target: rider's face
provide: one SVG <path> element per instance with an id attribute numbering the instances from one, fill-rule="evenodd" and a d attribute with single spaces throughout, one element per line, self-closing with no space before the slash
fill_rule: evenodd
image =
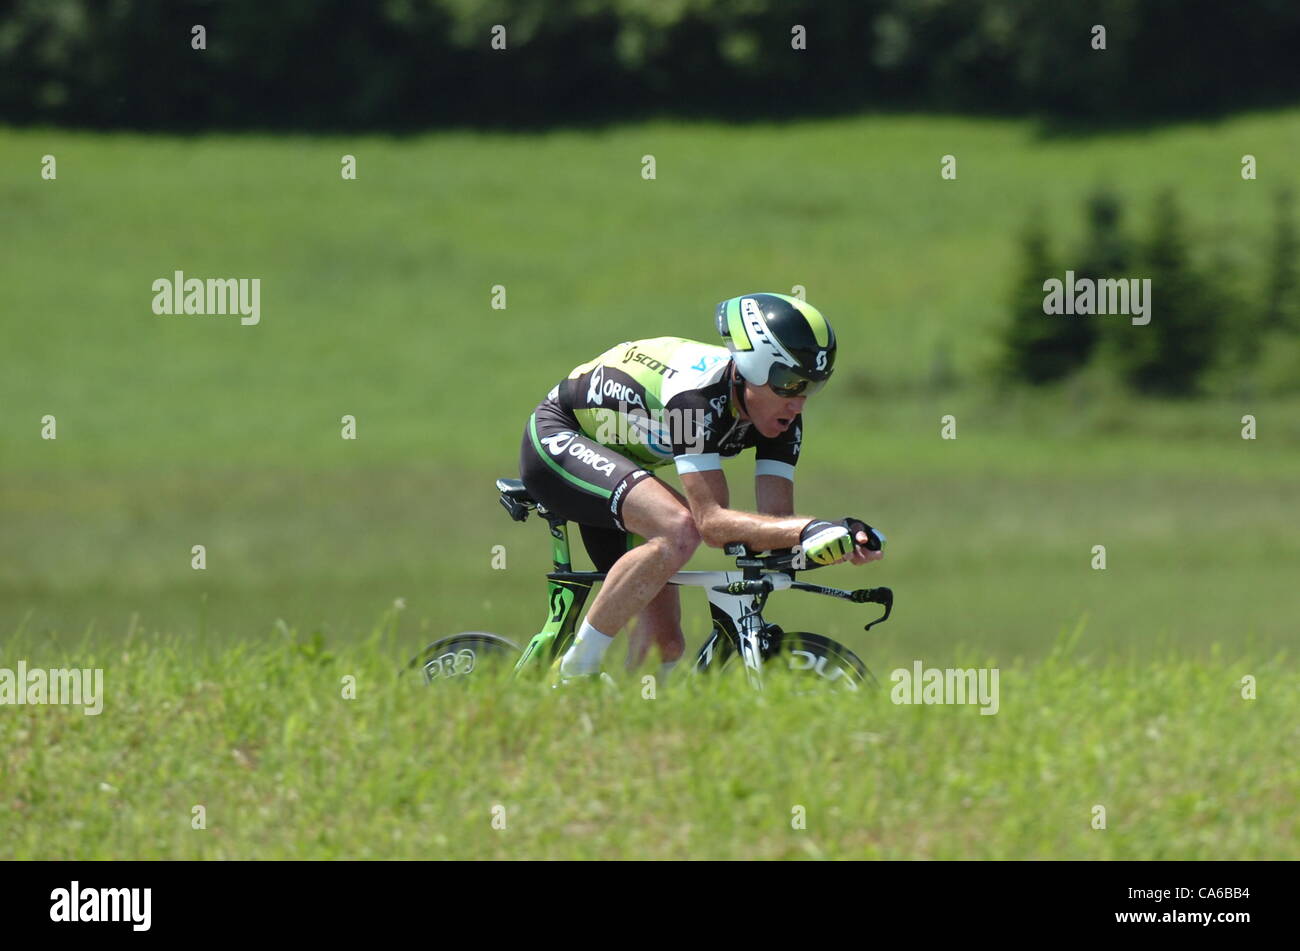
<path id="1" fill-rule="evenodd" d="M 749 418 L 757 430 L 765 437 L 772 438 L 780 435 L 788 430 L 796 416 L 802 412 L 807 397 L 781 397 L 766 385 L 758 386 L 746 382 L 744 394 Z"/>

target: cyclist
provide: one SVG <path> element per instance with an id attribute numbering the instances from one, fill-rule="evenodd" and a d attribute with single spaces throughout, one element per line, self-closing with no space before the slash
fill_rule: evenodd
<path id="1" fill-rule="evenodd" d="M 620 630 L 636 615 L 638 622 L 629 639 L 627 669 L 638 668 L 653 642 L 661 654 L 660 677 L 666 677 L 685 649 L 677 588 L 666 583 L 700 546 L 742 542 L 757 550 L 788 550 L 801 545 L 805 557 L 822 565 L 848 560 L 858 565 L 884 556 L 867 548 L 869 527 L 859 519 L 822 520 L 794 514 L 793 477 L 801 449 L 804 403 L 831 377 L 836 353 L 835 333 L 818 309 L 800 299 L 778 294 L 758 293 L 727 299 L 716 307 L 716 327 L 726 347 L 671 336 L 624 342 L 574 369 L 533 412 L 523 432 L 519 474 L 530 494 L 554 514 L 579 524 L 584 544 L 598 571 L 609 572 L 574 640 L 559 664 L 558 683 L 599 675 L 604 654 Z M 755 484 L 757 514 L 731 508 L 721 460 L 751 447 L 756 449 Z M 680 475 L 684 496 L 649 471 L 672 462 Z"/>

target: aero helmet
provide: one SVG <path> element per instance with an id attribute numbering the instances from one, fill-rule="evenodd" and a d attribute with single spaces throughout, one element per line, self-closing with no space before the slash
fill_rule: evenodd
<path id="1" fill-rule="evenodd" d="M 758 293 L 732 298 L 719 303 L 716 313 L 716 327 L 731 353 L 739 375 L 754 385 L 769 385 L 782 396 L 810 395 L 822 387 L 833 371 L 837 340 L 829 324 L 818 309 L 799 299 L 780 294 Z"/>

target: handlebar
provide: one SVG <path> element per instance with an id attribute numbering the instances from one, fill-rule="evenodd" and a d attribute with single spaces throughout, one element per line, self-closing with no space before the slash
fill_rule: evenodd
<path id="1" fill-rule="evenodd" d="M 872 603 L 882 605 L 885 610 L 881 617 L 865 625 L 864 632 L 888 619 L 892 613 L 893 593 L 889 587 L 866 588 L 849 591 L 801 582 L 792 582 L 791 589 L 843 598 L 858 604 Z M 764 598 L 774 590 L 771 582 L 766 579 L 734 581 L 724 585 L 717 585 L 710 587 L 713 591 L 735 595 L 751 595 L 760 596 Z"/>
<path id="2" fill-rule="evenodd" d="M 891 590 L 888 586 L 868 589 L 857 589 L 851 593 L 851 599 L 856 603 L 878 603 L 885 606 L 892 606 L 893 595 Z"/>
<path id="3" fill-rule="evenodd" d="M 787 572 L 812 570 L 822 566 L 813 561 L 801 558 L 801 553 L 787 549 L 773 551 L 754 550 L 741 541 L 724 544 L 724 554 L 736 557 L 737 568 L 758 568 L 762 570 Z"/>
<path id="4" fill-rule="evenodd" d="M 734 582 L 724 585 L 711 586 L 713 591 L 737 595 L 756 594 L 768 595 L 774 590 L 771 582 L 765 579 L 747 580 Z"/>
<path id="5" fill-rule="evenodd" d="M 885 610 L 881 617 L 865 625 L 864 632 L 888 619 L 892 613 L 893 597 L 892 588 L 882 587 L 847 591 L 799 582 L 795 582 L 790 586 L 794 589 L 840 597 L 860 604 L 873 603 L 882 605 Z"/>

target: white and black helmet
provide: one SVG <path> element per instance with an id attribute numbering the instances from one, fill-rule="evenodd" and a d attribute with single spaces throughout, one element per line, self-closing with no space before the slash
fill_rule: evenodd
<path id="1" fill-rule="evenodd" d="M 836 350 L 835 333 L 819 310 L 802 300 L 781 294 L 757 293 L 732 298 L 719 303 L 716 313 L 716 327 L 732 354 L 739 376 L 756 385 L 769 385 L 782 396 L 810 395 L 821 388 L 832 373 Z"/>

